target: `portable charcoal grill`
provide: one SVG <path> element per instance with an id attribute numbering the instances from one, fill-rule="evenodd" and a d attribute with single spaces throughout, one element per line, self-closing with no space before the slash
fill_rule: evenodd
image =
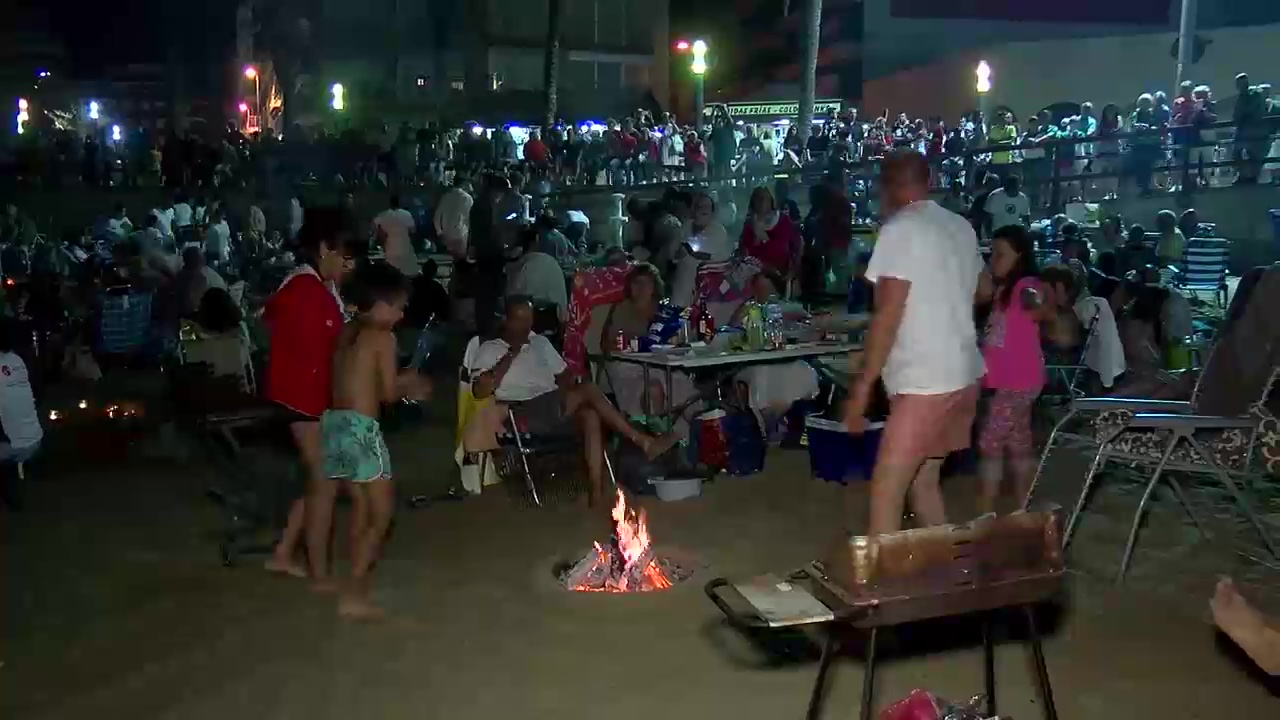
<path id="1" fill-rule="evenodd" d="M 781 581 L 771 576 L 737 586 L 722 578 L 710 581 L 704 591 L 734 625 L 745 628 L 772 628 L 816 625 L 827 631 L 806 717 L 815 720 L 821 716 L 826 678 L 839 646 L 841 633 L 850 629 L 866 633 L 867 646 L 861 706 L 862 720 L 872 718 L 877 641 L 880 629 L 922 620 L 979 614 L 983 627 L 986 716 L 996 717 L 993 627 L 997 610 L 1019 607 L 1026 620 L 1045 720 L 1056 720 L 1057 716 L 1033 607 L 1055 596 L 1061 588 L 1064 570 L 1057 508 L 1043 511 L 1021 512 L 1006 516 L 987 516 L 966 524 L 909 530 L 877 537 L 847 536 L 835 542 L 822 561 L 808 564 Z"/>

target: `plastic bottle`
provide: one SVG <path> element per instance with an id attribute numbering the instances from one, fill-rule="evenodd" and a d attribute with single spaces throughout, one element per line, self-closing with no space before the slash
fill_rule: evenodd
<path id="1" fill-rule="evenodd" d="M 784 346 L 783 327 L 783 312 L 780 303 L 769 303 L 765 308 L 765 343 L 766 349 L 778 349 Z"/>

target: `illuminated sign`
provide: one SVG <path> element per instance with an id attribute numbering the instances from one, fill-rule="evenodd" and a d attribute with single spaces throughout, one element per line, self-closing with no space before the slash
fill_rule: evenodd
<path id="1" fill-rule="evenodd" d="M 727 105 L 730 116 L 734 117 L 753 116 L 797 116 L 799 112 L 799 102 L 767 102 L 765 103 L 731 103 Z M 814 102 L 813 115 L 818 116 L 842 112 L 844 103 L 840 100 L 819 100 Z"/>

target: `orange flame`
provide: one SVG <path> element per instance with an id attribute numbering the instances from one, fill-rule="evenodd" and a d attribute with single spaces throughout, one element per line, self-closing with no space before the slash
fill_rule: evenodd
<path id="1" fill-rule="evenodd" d="M 672 583 L 653 556 L 648 553 L 651 543 L 644 509 L 637 511 L 628 506 L 623 492 L 619 488 L 616 501 L 611 513 L 617 538 L 618 551 L 623 558 L 623 571 L 619 577 L 609 577 L 604 586 L 598 587 L 579 584 L 571 589 L 577 591 L 616 592 L 659 590 L 670 588 Z M 609 552 L 597 542 L 593 544 L 596 565 L 610 564 Z M 636 564 L 648 557 L 647 565 L 639 574 L 638 587 L 631 587 L 628 579 L 634 575 L 633 569 Z"/>

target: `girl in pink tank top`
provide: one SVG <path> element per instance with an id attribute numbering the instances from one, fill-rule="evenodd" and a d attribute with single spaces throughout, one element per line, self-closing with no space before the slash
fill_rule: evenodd
<path id="1" fill-rule="evenodd" d="M 1022 227 L 1008 226 L 996 230 L 993 240 L 990 267 L 991 282 L 980 284 L 991 289 L 991 310 L 982 341 L 982 352 L 986 369 L 983 385 L 989 396 L 986 413 L 982 419 L 979 434 L 980 513 L 993 511 L 1000 492 L 1006 460 L 1010 463 L 1015 487 L 1015 499 L 1019 506 L 1025 501 L 1034 473 L 1034 458 L 1031 431 L 1032 406 L 1044 383 L 1044 357 L 1042 351 L 1040 325 L 1054 305 L 1046 301 L 1046 288 L 1039 282 L 1032 239 Z"/>

